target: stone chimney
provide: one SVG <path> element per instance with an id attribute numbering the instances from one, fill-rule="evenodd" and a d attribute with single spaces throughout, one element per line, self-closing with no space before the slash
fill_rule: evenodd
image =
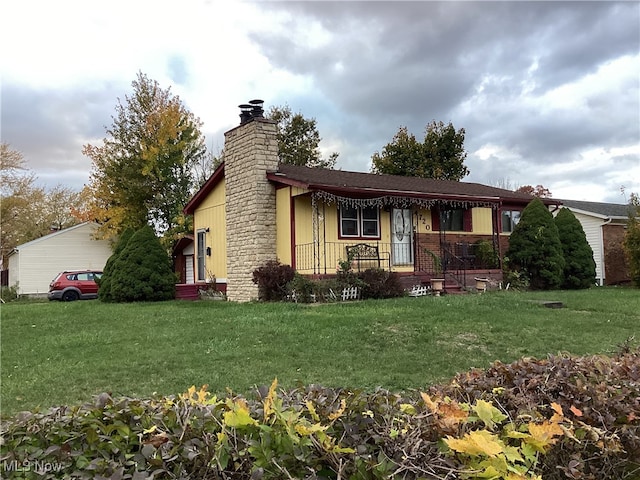
<path id="1" fill-rule="evenodd" d="M 258 299 L 258 286 L 252 282 L 253 271 L 269 260 L 276 260 L 276 203 L 275 188 L 267 179 L 267 171 L 276 171 L 278 164 L 278 151 L 275 122 L 264 118 L 261 100 L 255 100 L 240 106 L 241 125 L 225 133 L 224 155 L 225 171 L 227 250 L 227 296 L 229 300 L 243 302 Z"/>

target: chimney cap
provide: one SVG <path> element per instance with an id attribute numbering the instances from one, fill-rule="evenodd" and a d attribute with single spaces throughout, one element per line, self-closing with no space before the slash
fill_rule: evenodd
<path id="1" fill-rule="evenodd" d="M 249 101 L 249 104 L 254 105 L 261 105 L 265 102 L 263 100 L 259 99 L 256 99 Z"/>

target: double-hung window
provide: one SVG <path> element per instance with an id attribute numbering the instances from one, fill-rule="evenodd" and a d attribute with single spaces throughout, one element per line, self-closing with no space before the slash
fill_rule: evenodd
<path id="1" fill-rule="evenodd" d="M 501 224 L 502 226 L 501 231 L 504 233 L 511 233 L 520 220 L 521 212 L 517 210 L 502 210 L 501 215 Z"/>
<path id="2" fill-rule="evenodd" d="M 379 211 L 377 207 L 363 207 L 341 206 L 339 210 L 340 216 L 340 237 L 355 238 L 380 238 L 380 228 Z"/>

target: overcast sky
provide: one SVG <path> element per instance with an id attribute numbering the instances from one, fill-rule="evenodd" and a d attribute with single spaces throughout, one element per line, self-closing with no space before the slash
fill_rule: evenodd
<path id="1" fill-rule="evenodd" d="M 388 144 L 402 125 L 422 140 L 426 124 L 436 119 L 466 130 L 467 166 L 471 173 L 463 180 L 501 186 L 545 185 L 556 198 L 624 203 L 629 192 L 640 192 L 640 2 L 523 2 L 427 2 L 264 2 L 133 0 L 72 1 L 24 0 L 3 3 L 1 33 L 1 140 L 24 154 L 27 164 L 47 186 L 65 185 L 78 190 L 88 181 L 92 162 L 80 152 L 85 144 L 101 145 L 118 100 L 133 92 L 131 84 L 139 71 L 173 91 L 202 122 L 208 148 L 216 154 L 223 146 L 223 133 L 239 124 L 239 104 L 255 98 L 263 99 L 266 107 L 288 104 L 292 110 L 317 119 L 324 153 L 339 152 L 338 169 L 369 172 L 371 155 Z"/>

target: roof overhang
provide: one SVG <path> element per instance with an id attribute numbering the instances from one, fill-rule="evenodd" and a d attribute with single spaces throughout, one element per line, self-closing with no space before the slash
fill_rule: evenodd
<path id="1" fill-rule="evenodd" d="M 191 199 L 183 209 L 183 212 L 188 215 L 192 215 L 196 209 L 206 198 L 220 181 L 224 179 L 224 162 L 222 162 L 216 169 L 211 176 Z"/>

